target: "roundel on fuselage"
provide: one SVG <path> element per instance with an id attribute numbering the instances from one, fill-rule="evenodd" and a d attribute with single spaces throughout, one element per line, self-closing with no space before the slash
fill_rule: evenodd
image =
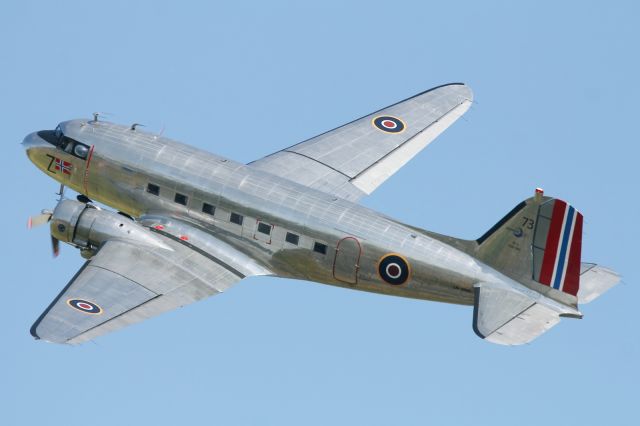
<path id="1" fill-rule="evenodd" d="M 382 280 L 393 285 L 400 285 L 406 283 L 410 276 L 410 266 L 405 258 L 395 253 L 391 253 L 382 257 L 378 263 L 377 271 Z"/>

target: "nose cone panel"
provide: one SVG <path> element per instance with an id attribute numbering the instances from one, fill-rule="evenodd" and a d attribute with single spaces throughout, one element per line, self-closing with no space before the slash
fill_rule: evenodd
<path id="1" fill-rule="evenodd" d="M 25 137 L 21 144 L 26 150 L 28 156 L 30 151 L 39 148 L 52 148 L 51 144 L 46 141 L 40 134 L 41 132 L 33 132 Z"/>
<path id="2" fill-rule="evenodd" d="M 28 157 L 36 166 L 42 170 L 46 170 L 50 159 L 47 155 L 51 153 L 56 148 L 50 143 L 49 143 L 42 137 L 41 132 L 34 132 L 25 137 L 21 144 L 24 148 Z"/>

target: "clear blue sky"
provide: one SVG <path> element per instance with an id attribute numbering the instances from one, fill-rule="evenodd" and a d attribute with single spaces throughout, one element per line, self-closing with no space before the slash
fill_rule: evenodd
<path id="1" fill-rule="evenodd" d="M 637 425 L 640 348 L 638 325 L 638 188 L 639 10 L 636 2 L 356 2 L 324 1 L 310 5 L 282 2 L 58 2 L 6 1 L 0 7 L 0 112 L 6 163 L 0 172 L 4 184 L 2 264 L 4 275 L 0 305 L 0 424 L 104 425 L 135 424 L 312 425 L 345 424 Z M 237 160 L 247 162 L 429 88 L 452 81 L 466 81 L 474 90 L 477 102 L 467 115 L 363 203 L 407 223 L 460 237 L 476 238 L 539 185 L 549 194 L 571 201 L 586 217 L 583 259 L 596 261 L 623 273 L 624 283 L 583 309 L 584 320 L 566 320 L 529 346 L 506 348 L 479 340 L 471 330 L 471 308 L 369 294 L 303 282 L 270 278 L 248 279 L 224 294 L 74 348 L 33 341 L 27 330 L 83 262 L 68 245 L 58 260 L 51 259 L 46 228 L 26 232 L 26 217 L 54 204 L 57 185 L 30 164 L 19 144 L 25 134 L 98 111 L 109 111 L 114 122 L 147 124 L 147 128 Z"/>

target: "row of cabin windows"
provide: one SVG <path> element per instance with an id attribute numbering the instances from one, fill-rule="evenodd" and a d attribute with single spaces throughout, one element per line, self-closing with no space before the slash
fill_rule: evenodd
<path id="1" fill-rule="evenodd" d="M 180 193 L 176 193 L 174 197 L 174 202 L 182 205 L 187 206 L 188 200 L 188 196 Z M 202 212 L 209 215 L 213 216 L 215 213 L 215 206 L 205 202 L 203 202 L 202 207 Z M 147 188 L 147 192 L 153 195 L 159 196 L 160 192 L 160 187 L 157 185 L 148 182 Z M 230 221 L 235 224 L 242 225 L 243 221 L 243 216 L 239 214 L 235 213 L 231 213 Z"/>
<path id="2" fill-rule="evenodd" d="M 258 232 L 270 236 L 273 226 L 263 222 L 258 222 Z M 299 235 L 295 234 L 291 232 L 287 232 L 285 238 L 285 242 L 295 245 L 299 245 Z M 314 242 L 313 251 L 321 254 L 326 255 L 327 251 L 327 245 L 316 241 Z M 202 203 L 202 212 L 212 216 L 215 214 L 215 206 L 205 202 Z M 235 212 L 231 212 L 230 217 L 230 222 L 239 225 L 243 225 L 243 216 Z M 174 199 L 176 203 L 186 206 L 189 198 L 184 194 L 176 193 Z M 153 195 L 159 196 L 160 190 L 159 186 L 148 182 L 147 188 L 147 192 Z"/>

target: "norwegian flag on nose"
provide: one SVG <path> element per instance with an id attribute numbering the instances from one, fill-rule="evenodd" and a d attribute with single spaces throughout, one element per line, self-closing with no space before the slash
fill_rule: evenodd
<path id="1" fill-rule="evenodd" d="M 71 175 L 72 165 L 71 163 L 57 158 L 55 158 L 55 169 L 56 171 L 60 171 L 64 174 Z"/>

